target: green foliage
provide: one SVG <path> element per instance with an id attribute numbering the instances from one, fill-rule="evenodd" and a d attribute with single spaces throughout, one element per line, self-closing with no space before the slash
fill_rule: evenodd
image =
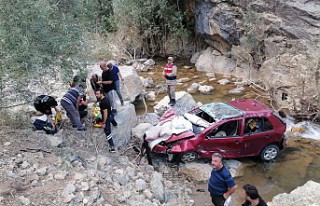
<path id="1" fill-rule="evenodd" d="M 30 121 L 24 113 L 18 112 L 14 112 L 7 110 L 0 110 L 0 127 L 2 128 L 7 127 L 17 129 L 24 129 L 30 127 L 31 125 Z"/>
<path id="2" fill-rule="evenodd" d="M 9 79 L 15 79 L 14 85 L 22 91 L 18 91 L 29 99 L 32 95 L 32 91 L 28 91 L 28 84 L 33 79 L 42 79 L 46 74 L 56 78 L 57 72 L 63 71 L 61 75 L 66 82 L 72 78 L 72 70 L 78 70 L 82 68 L 84 58 L 79 58 L 81 53 L 85 48 L 84 46 L 83 33 L 87 27 L 91 25 L 91 21 L 94 16 L 92 10 L 91 1 L 69 0 L 1 0 L 0 4 L 0 79 L 2 84 Z"/>
<path id="3" fill-rule="evenodd" d="M 166 0 L 120 0 L 113 0 L 114 17 L 117 19 L 118 28 L 133 28 L 132 31 L 139 31 L 139 33 L 134 33 L 140 41 L 143 47 L 150 50 L 153 55 L 160 50 L 163 45 L 160 44 L 166 41 L 170 35 L 179 39 L 180 38 L 187 33 L 187 32 L 183 24 L 184 12 L 179 11 L 176 4 L 172 5 Z"/>

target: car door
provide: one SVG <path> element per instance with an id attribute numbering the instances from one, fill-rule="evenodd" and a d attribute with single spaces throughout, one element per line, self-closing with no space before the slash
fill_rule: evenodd
<path id="1" fill-rule="evenodd" d="M 264 148 L 270 143 L 271 143 L 274 133 L 272 125 L 267 117 L 249 117 L 245 119 L 243 139 L 244 144 L 246 149 L 242 152 L 244 157 L 245 156 L 258 156 L 261 151 Z M 252 121 L 256 121 L 256 129 L 253 129 L 248 126 L 248 122 Z M 254 127 L 252 123 L 251 127 Z"/>
<path id="2" fill-rule="evenodd" d="M 238 158 L 241 153 L 243 145 L 243 137 L 240 136 L 241 119 L 233 119 L 231 120 L 226 120 L 214 125 L 213 127 L 204 131 L 201 135 L 203 135 L 203 141 L 199 143 L 197 147 L 199 152 L 201 153 L 203 158 L 211 158 L 211 155 L 216 152 L 221 154 L 225 157 L 230 158 Z"/>

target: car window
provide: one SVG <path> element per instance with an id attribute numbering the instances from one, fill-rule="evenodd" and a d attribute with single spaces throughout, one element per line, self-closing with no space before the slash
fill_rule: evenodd
<path id="1" fill-rule="evenodd" d="M 252 133 L 256 133 L 260 132 L 269 131 L 273 129 L 273 127 L 270 121 L 265 117 L 256 117 L 252 118 L 247 118 L 245 121 L 245 128 L 244 132 L 245 134 Z"/>
<path id="2" fill-rule="evenodd" d="M 210 138 L 225 137 L 229 137 L 238 136 L 239 134 L 239 121 L 237 120 L 232 120 L 234 121 L 230 121 L 226 122 L 213 130 L 207 137 Z"/>
<path id="3" fill-rule="evenodd" d="M 269 121 L 270 120 L 264 117 L 263 118 L 263 129 L 264 131 L 268 131 L 273 130 L 273 126 L 271 122 Z"/>

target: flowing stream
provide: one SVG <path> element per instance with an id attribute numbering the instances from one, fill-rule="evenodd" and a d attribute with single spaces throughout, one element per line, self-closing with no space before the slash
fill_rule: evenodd
<path id="1" fill-rule="evenodd" d="M 295 138 L 289 139 L 287 148 L 280 153 L 278 159 L 271 163 L 262 163 L 259 158 L 248 158 L 238 159 L 244 164 L 243 176 L 235 178 L 238 185 L 238 189 L 233 196 L 233 205 L 241 205 L 244 201 L 244 196 L 242 186 L 248 183 L 255 185 L 259 190 L 260 195 L 267 201 L 271 201 L 274 196 L 281 193 L 289 193 L 295 188 L 304 184 L 310 180 L 320 182 L 320 141 L 312 139 L 320 139 L 320 131 L 316 131 L 307 136 L 308 138 Z M 233 99 L 248 98 L 254 98 L 258 95 L 249 87 L 245 87 L 245 90 L 239 94 L 229 94 L 229 90 L 238 87 L 234 84 L 221 85 L 216 82 L 222 78 L 222 75 L 216 75 L 217 80 L 209 82 L 207 76 L 203 73 L 199 72 L 194 69 L 188 69 L 184 68 L 186 61 L 177 62 L 178 68 L 178 78 L 190 78 L 190 81 L 177 86 L 177 91 L 186 91 L 189 86 L 194 82 L 198 83 L 207 80 L 203 85 L 210 85 L 215 88 L 210 95 L 206 95 L 198 93 L 192 95 L 196 102 L 208 103 L 215 101 L 228 101 Z M 193 190 L 193 196 L 196 206 L 212 205 L 207 189 L 207 184 L 196 184 Z M 139 75 L 145 77 L 151 77 L 156 85 L 161 85 L 165 82 L 161 73 L 165 63 L 163 60 L 149 72 L 139 72 Z M 141 104 L 136 105 L 137 114 L 142 114 L 144 110 Z M 148 108 L 148 112 L 153 112 L 153 102 L 147 102 Z M 166 94 L 160 92 L 155 101 L 161 100 Z M 198 192 L 197 189 L 205 189 L 205 192 Z M 267 100 L 259 99 L 261 101 L 267 103 Z M 158 91 L 155 88 L 149 90 Z M 232 76 L 229 80 L 233 78 Z"/>

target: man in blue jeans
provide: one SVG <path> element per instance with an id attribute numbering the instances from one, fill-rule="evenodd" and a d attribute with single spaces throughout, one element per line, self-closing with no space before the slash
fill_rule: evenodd
<path id="1" fill-rule="evenodd" d="M 118 96 L 121 103 L 121 107 L 122 106 L 124 105 L 124 101 L 122 95 L 121 96 L 120 83 L 120 78 L 123 83 L 124 80 L 120 72 L 118 67 L 109 62 L 107 65 L 108 68 L 113 72 L 115 85 L 115 90 Z"/>
<path id="2" fill-rule="evenodd" d="M 227 198 L 236 190 L 237 186 L 230 173 L 227 168 L 223 165 L 222 160 L 222 155 L 218 153 L 214 153 L 212 156 L 212 160 L 211 163 L 213 167 L 209 181 L 208 186 L 208 190 L 209 190 L 213 205 L 216 206 L 224 206 L 224 204 Z"/>
<path id="3" fill-rule="evenodd" d="M 109 144 L 109 152 L 115 153 L 115 148 L 112 136 L 111 129 L 111 124 L 112 122 L 113 126 L 117 126 L 117 122 L 115 121 L 113 113 L 111 109 L 111 105 L 109 100 L 104 94 L 102 90 L 96 90 L 95 93 L 96 97 L 99 102 L 100 110 L 102 118 L 103 125 L 102 127 L 104 128 L 104 132 L 106 135 L 107 140 Z"/>

